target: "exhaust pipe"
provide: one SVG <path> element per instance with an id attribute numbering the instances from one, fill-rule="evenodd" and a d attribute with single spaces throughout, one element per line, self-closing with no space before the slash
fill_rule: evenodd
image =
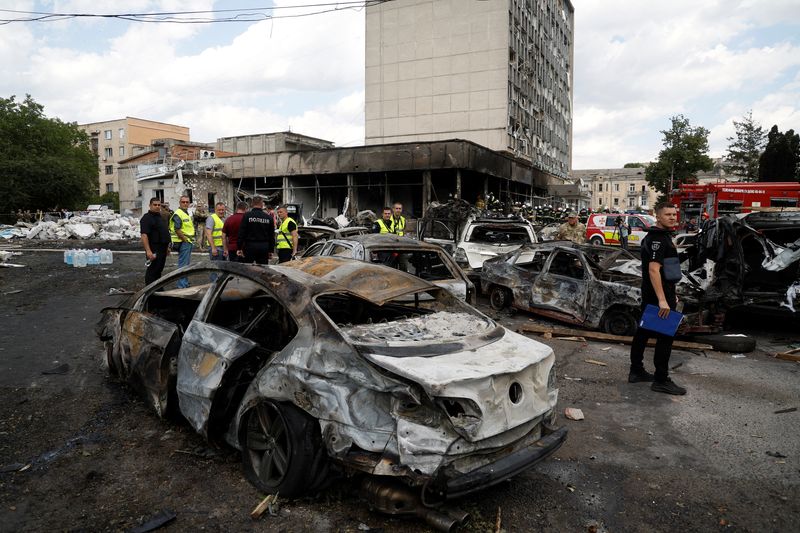
<path id="1" fill-rule="evenodd" d="M 459 527 L 463 526 L 469 518 L 469 513 L 456 509 L 435 509 L 424 506 L 418 494 L 406 485 L 391 479 L 383 479 L 375 477 L 367 477 L 362 484 L 362 497 L 369 503 L 370 507 L 387 514 L 394 515 L 408 515 L 420 518 L 436 530 L 449 533 L 457 531 Z"/>

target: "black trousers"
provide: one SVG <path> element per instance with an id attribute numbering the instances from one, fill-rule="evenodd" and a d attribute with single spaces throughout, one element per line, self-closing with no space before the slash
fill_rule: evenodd
<path id="1" fill-rule="evenodd" d="M 270 251 L 269 243 L 265 241 L 263 242 L 247 242 L 244 247 L 244 263 L 268 264 L 268 255 Z"/>
<path id="2" fill-rule="evenodd" d="M 669 362 L 673 341 L 673 337 L 668 336 L 653 332 L 639 327 L 633 337 L 630 355 L 631 364 L 630 369 L 631 372 L 641 372 L 644 368 L 644 354 L 649 338 L 656 338 L 656 343 L 654 355 L 654 363 L 655 369 L 654 378 L 656 382 L 663 382 L 668 378 L 669 372 Z M 669 302 L 670 308 L 675 311 L 676 302 Z M 642 312 L 647 304 L 648 303 L 642 303 Z M 652 304 L 658 306 L 657 302 Z"/>
<path id="3" fill-rule="evenodd" d="M 145 286 L 160 278 L 164 269 L 166 260 L 168 243 L 157 243 L 155 244 L 151 244 L 151 250 L 156 256 L 147 268 L 145 274 Z"/>
<path id="4" fill-rule="evenodd" d="M 278 263 L 282 263 L 290 261 L 292 256 L 292 248 L 277 248 L 278 259 Z"/>

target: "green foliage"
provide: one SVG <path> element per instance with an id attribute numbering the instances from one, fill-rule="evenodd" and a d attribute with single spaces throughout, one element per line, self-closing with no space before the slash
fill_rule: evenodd
<path id="1" fill-rule="evenodd" d="M 736 132 L 735 136 L 727 139 L 730 143 L 727 150 L 727 159 L 730 165 L 730 169 L 733 173 L 744 177 L 744 181 L 757 181 L 759 177 L 759 160 L 766 141 L 766 134 L 762 127 L 752 119 L 752 111 L 748 111 L 741 121 L 733 121 Z"/>
<path id="2" fill-rule="evenodd" d="M 646 167 L 645 176 L 649 184 L 658 192 L 667 195 L 671 180 L 675 190 L 680 183 L 687 182 L 698 170 L 712 170 L 713 162 L 708 156 L 708 139 L 709 131 L 703 127 L 693 128 L 690 124 L 689 120 L 682 115 L 677 115 L 670 118 L 672 127 L 668 130 L 662 130 L 664 148 L 659 153 L 658 160 L 652 163 Z"/>
<path id="3" fill-rule="evenodd" d="M 100 204 L 110 206 L 112 207 L 114 211 L 119 212 L 120 207 L 119 192 L 107 192 L 102 195 L 97 195 L 93 196 L 89 203 L 92 204 Z"/>
<path id="4" fill-rule="evenodd" d="M 45 117 L 42 106 L 27 95 L 23 102 L 17 102 L 14 97 L 0 99 L 0 212 L 10 212 L 18 209 L 43 210 L 66 207 L 70 209 L 85 208 L 87 202 L 96 192 L 98 181 L 97 157 L 92 153 L 88 136 L 73 123 L 65 123 L 60 120 Z"/>
<path id="5" fill-rule="evenodd" d="M 635 162 L 632 162 L 624 164 L 623 168 L 645 168 L 647 165 L 643 163 Z"/>
<path id="6" fill-rule="evenodd" d="M 775 124 L 767 135 L 767 145 L 760 159 L 758 181 L 774 182 L 789 181 L 800 181 L 800 136 L 791 129 L 782 134 Z"/>

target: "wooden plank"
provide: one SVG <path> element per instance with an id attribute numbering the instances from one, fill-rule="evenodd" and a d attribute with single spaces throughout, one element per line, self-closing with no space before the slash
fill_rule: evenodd
<path id="1" fill-rule="evenodd" d="M 782 352 L 776 353 L 775 358 L 796 362 L 800 362 L 800 354 L 795 354 L 788 352 Z"/>
<path id="2" fill-rule="evenodd" d="M 607 363 L 600 361 L 592 359 L 585 359 L 585 362 L 588 363 L 600 366 L 607 366 Z"/>
<path id="3" fill-rule="evenodd" d="M 543 334 L 548 333 L 554 336 L 567 336 L 572 337 L 579 336 L 589 339 L 616 342 L 626 344 L 631 344 L 633 338 L 629 336 L 612 335 L 607 333 L 569 328 L 543 326 L 536 324 L 525 324 L 518 328 L 518 332 L 525 333 L 536 333 Z M 713 346 L 706 344 L 677 340 L 673 342 L 673 348 L 693 350 L 713 350 Z M 648 346 L 655 346 L 655 339 L 650 338 L 648 342 Z"/>

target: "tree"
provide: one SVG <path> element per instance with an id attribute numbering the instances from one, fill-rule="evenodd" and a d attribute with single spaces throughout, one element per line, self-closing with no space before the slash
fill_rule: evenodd
<path id="1" fill-rule="evenodd" d="M 780 181 L 800 181 L 800 136 L 791 129 L 782 134 L 775 124 L 767 135 L 767 145 L 760 158 L 759 167 L 759 181 L 773 182 Z"/>
<path id="2" fill-rule="evenodd" d="M 624 164 L 623 168 L 644 168 L 647 166 L 643 163 L 635 162 L 632 162 Z"/>
<path id="3" fill-rule="evenodd" d="M 757 181 L 759 177 L 759 160 L 766 141 L 766 134 L 762 127 L 752 119 L 752 111 L 748 111 L 741 121 L 733 121 L 736 133 L 735 137 L 728 137 L 729 145 L 727 149 L 727 159 L 730 164 L 729 168 L 736 175 L 743 176 L 745 181 Z"/>
<path id="4" fill-rule="evenodd" d="M 85 206 L 87 202 L 96 192 L 98 185 L 97 156 L 92 152 L 88 135 L 77 127 L 76 123 L 65 123 L 56 118 L 48 118 L 43 114 L 44 107 L 33 100 L 29 94 L 22 103 L 15 100 L 15 96 L 0 99 L 0 213 L 9 213 L 18 209 L 44 210 L 64 207 L 72 209 Z"/>
<path id="5" fill-rule="evenodd" d="M 664 136 L 663 143 L 664 147 L 659 153 L 658 159 L 646 167 L 645 176 L 649 184 L 657 191 L 662 193 L 661 200 L 668 194 L 671 184 L 673 189 L 685 182 L 699 170 L 712 170 L 713 162 L 708 156 L 708 139 L 709 131 L 703 127 L 692 128 L 689 120 L 682 115 L 677 115 L 670 118 L 671 124 L 670 129 L 660 131 Z"/>

